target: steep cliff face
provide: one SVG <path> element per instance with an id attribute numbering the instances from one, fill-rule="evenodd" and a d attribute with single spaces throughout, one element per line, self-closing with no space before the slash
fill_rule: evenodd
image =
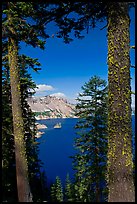
<path id="1" fill-rule="evenodd" d="M 28 98 L 28 104 L 29 104 L 32 111 L 35 112 L 36 117 L 37 119 L 50 118 L 57 118 L 74 117 L 75 105 L 68 103 L 66 99 L 60 98 L 58 98 L 54 96 L 46 96 L 42 97 L 36 97 Z"/>

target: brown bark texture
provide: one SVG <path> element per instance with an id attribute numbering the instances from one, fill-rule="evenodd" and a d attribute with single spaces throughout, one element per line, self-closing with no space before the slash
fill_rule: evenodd
<path id="1" fill-rule="evenodd" d="M 128 2 L 110 2 L 108 14 L 108 71 L 109 91 L 108 95 L 109 99 L 108 130 L 109 137 L 108 146 L 108 190 L 109 188 L 108 202 L 135 202 L 135 192 L 133 180 L 133 171 L 132 150 L 131 139 L 132 135 L 131 124 L 131 97 L 130 74 L 130 54 L 129 56 L 130 48 L 130 35 L 129 31 L 130 25 L 130 21 L 128 13 Z"/>
<path id="2" fill-rule="evenodd" d="M 14 37 L 16 34 L 13 27 L 12 26 L 12 18 L 9 14 L 8 21 L 9 21 L 11 26 L 9 28 L 10 32 L 14 35 L 11 38 L 9 35 L 8 42 L 8 57 L 9 59 L 10 77 L 11 94 L 12 98 L 12 107 L 13 123 L 14 135 L 15 149 L 16 169 L 17 184 L 18 196 L 18 201 L 21 202 L 32 202 L 32 196 L 30 190 L 28 179 L 28 169 L 26 153 L 24 137 L 23 119 L 22 115 L 21 102 L 21 97 L 20 86 L 18 62 L 18 46 L 17 42 Z"/>

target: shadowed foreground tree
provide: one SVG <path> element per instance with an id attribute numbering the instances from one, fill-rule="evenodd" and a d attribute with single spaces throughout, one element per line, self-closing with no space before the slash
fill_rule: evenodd
<path id="1" fill-rule="evenodd" d="M 108 90 L 108 102 L 109 100 L 108 109 L 108 133 L 109 137 L 108 144 L 108 185 L 109 191 L 108 202 L 131 202 L 135 201 L 135 190 L 133 180 L 133 161 L 131 140 L 132 136 L 131 129 L 131 97 L 130 74 L 130 35 L 129 31 L 130 25 L 129 11 L 130 7 L 134 6 L 136 4 L 133 2 L 97 2 L 88 2 L 62 3 L 58 9 L 62 10 L 66 10 L 66 15 L 59 16 L 56 20 L 57 24 L 60 28 L 58 32 L 57 37 L 63 37 L 64 42 L 68 43 L 73 40 L 69 35 L 73 29 L 75 37 L 82 38 L 81 33 L 85 28 L 88 32 L 90 27 L 94 28 L 98 21 L 107 21 L 107 25 L 106 25 L 108 33 Z"/>
<path id="2" fill-rule="evenodd" d="M 26 156 L 25 144 L 24 137 L 24 131 L 22 114 L 21 103 L 21 98 L 19 78 L 18 71 L 18 46 L 16 40 L 11 37 L 9 37 L 8 56 L 9 58 L 10 74 L 11 94 L 12 96 L 12 110 L 13 118 L 14 138 L 15 145 L 16 165 L 16 171 L 18 187 L 18 193 L 19 199 L 20 201 L 31 202 L 32 198 L 28 181 L 28 166 Z"/>
<path id="3" fill-rule="evenodd" d="M 2 21 L 3 21 L 2 28 L 3 33 L 2 34 L 3 40 L 7 41 L 8 47 L 8 53 L 7 53 L 9 64 L 10 76 L 11 98 L 12 109 L 13 123 L 14 139 L 15 149 L 16 173 L 18 197 L 19 202 L 32 202 L 32 196 L 28 179 L 28 163 L 26 154 L 26 150 L 25 131 L 23 118 L 23 114 L 21 100 L 21 88 L 19 71 L 19 57 L 18 55 L 20 42 L 23 41 L 28 44 L 34 47 L 39 47 L 44 50 L 45 40 L 48 36 L 45 32 L 45 28 L 43 24 L 41 24 L 42 16 L 41 17 L 43 10 L 46 15 L 46 7 L 48 7 L 48 4 L 44 4 L 42 8 L 40 4 L 38 5 L 32 2 L 3 2 L 2 9 L 3 10 Z M 45 21 L 46 23 L 46 18 Z"/>
<path id="4" fill-rule="evenodd" d="M 21 87 L 21 104 L 23 112 L 23 120 L 25 125 L 24 130 L 25 131 L 24 138 L 28 163 L 28 176 L 31 188 L 31 191 L 33 195 L 33 201 L 35 202 L 44 200 L 43 194 L 42 194 L 45 190 L 46 184 L 45 186 L 44 180 L 45 176 L 41 174 L 40 170 L 41 162 L 38 158 L 38 145 L 35 138 L 36 131 L 35 118 L 27 102 L 28 97 L 32 96 L 35 92 L 29 91 L 30 87 L 32 89 L 37 88 L 31 77 L 28 73 L 28 68 L 31 68 L 36 71 L 40 69 L 35 66 L 41 66 L 37 59 L 33 59 L 24 55 L 20 55 L 19 58 L 20 77 Z M 6 56 L 3 60 L 3 66 L 2 71 L 3 75 L 2 82 L 2 136 L 2 159 L 3 163 L 2 170 L 2 188 L 3 192 L 2 193 L 4 202 L 18 202 L 17 193 L 16 175 L 15 164 L 15 155 L 14 146 L 13 127 L 12 117 L 11 102 L 11 97 L 10 82 L 9 71 L 8 60 Z M 7 50 L 5 43 L 4 45 L 5 51 Z"/>
<path id="5" fill-rule="evenodd" d="M 41 160 L 39 160 L 39 147 L 38 149 L 39 144 L 36 139 L 35 136 L 37 131 L 36 126 L 36 120 L 34 116 L 34 114 L 31 109 L 27 102 L 28 98 L 33 96 L 35 92 L 36 85 L 32 79 L 31 75 L 28 72 L 28 68 L 32 69 L 36 72 L 41 69 L 39 68 L 40 64 L 37 59 L 33 59 L 29 57 L 24 55 L 20 55 L 19 57 L 19 61 L 21 89 L 21 103 L 23 112 L 22 117 L 23 115 L 24 127 L 25 132 L 24 135 L 25 145 L 26 149 L 26 153 L 28 164 L 28 177 L 33 197 L 33 202 L 36 202 L 45 200 L 45 196 L 43 192 L 46 190 L 46 177 L 45 172 L 41 172 L 41 168 L 42 164 Z"/>
<path id="6" fill-rule="evenodd" d="M 5 69 L 6 70 L 2 70 L 2 201 L 11 202 L 15 202 L 17 201 L 17 197 L 16 178 L 15 157 L 15 154 L 13 150 L 14 146 L 13 129 L 12 117 L 11 104 L 10 84 L 9 81 L 9 71 Z"/>

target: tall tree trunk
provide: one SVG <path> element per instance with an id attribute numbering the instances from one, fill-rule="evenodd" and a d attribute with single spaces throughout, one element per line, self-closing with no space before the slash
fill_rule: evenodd
<path id="1" fill-rule="evenodd" d="M 29 186 L 28 179 L 28 167 L 27 162 L 25 145 L 24 136 L 23 120 L 22 116 L 21 101 L 20 82 L 19 78 L 18 57 L 18 45 L 16 40 L 15 39 L 15 34 L 16 34 L 13 27 L 12 26 L 12 16 L 11 18 L 10 14 L 8 19 L 11 25 L 9 29 L 14 37 L 9 37 L 8 42 L 8 56 L 9 58 L 10 76 L 11 93 L 12 97 L 12 106 L 13 124 L 14 134 L 15 150 L 16 168 L 17 186 L 18 194 L 18 198 L 19 202 L 30 202 L 32 201 L 32 197 Z"/>
<path id="2" fill-rule="evenodd" d="M 108 64 L 109 96 L 108 94 L 109 99 L 108 132 L 109 133 L 108 154 L 108 187 L 109 189 L 108 202 L 135 202 L 135 193 L 133 181 L 133 172 L 132 152 L 131 139 L 132 135 L 131 124 L 131 97 L 130 74 L 130 58 L 129 54 L 130 48 L 130 34 L 129 36 L 130 21 L 128 13 L 128 2 L 110 2 L 108 14 Z"/>

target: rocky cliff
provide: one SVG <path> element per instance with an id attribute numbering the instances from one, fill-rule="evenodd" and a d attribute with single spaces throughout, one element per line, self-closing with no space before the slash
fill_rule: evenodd
<path id="1" fill-rule="evenodd" d="M 75 105 L 68 103 L 66 99 L 62 98 L 60 98 L 53 96 L 45 96 L 43 97 L 36 97 L 28 98 L 28 104 L 29 104 L 32 111 L 35 112 L 36 119 L 56 118 L 68 118 L 75 117 L 74 115 L 75 109 Z"/>

